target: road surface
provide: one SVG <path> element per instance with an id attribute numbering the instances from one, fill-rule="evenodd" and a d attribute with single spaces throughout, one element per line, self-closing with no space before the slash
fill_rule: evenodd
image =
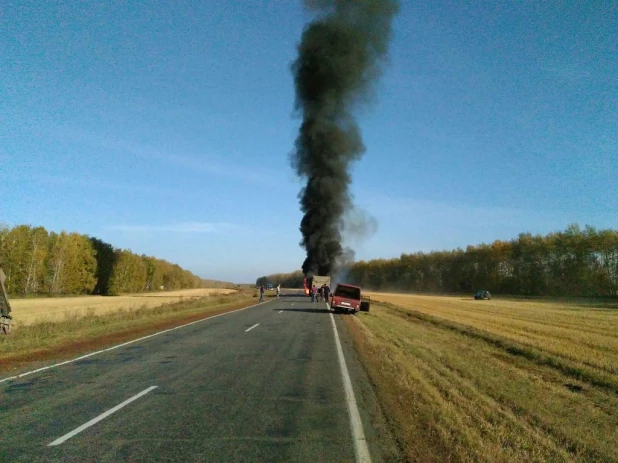
<path id="1" fill-rule="evenodd" d="M 188 462 L 294 461 L 301 462 L 392 461 L 398 459 L 367 379 L 355 356 L 340 317 L 331 315 L 325 304 L 310 304 L 304 296 L 289 295 L 253 307 L 191 324 L 62 365 L 9 380 L 0 379 L 0 462 L 124 462 L 137 461 Z M 346 381 L 352 389 L 346 392 Z"/>

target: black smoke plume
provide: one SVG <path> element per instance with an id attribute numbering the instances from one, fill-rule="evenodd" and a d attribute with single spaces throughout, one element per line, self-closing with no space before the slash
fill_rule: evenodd
<path id="1" fill-rule="evenodd" d="M 304 2 L 307 7 L 318 12 L 318 17 L 305 28 L 298 50 L 298 56 L 292 67 L 296 90 L 296 107 L 302 115 L 302 122 L 292 156 L 292 164 L 298 175 L 307 180 L 299 195 L 303 215 L 300 227 L 302 238 L 301 244 L 308 253 L 301 270 L 307 275 L 329 275 L 342 253 L 342 219 L 345 213 L 353 207 L 349 191 L 351 180 L 349 169 L 353 161 L 360 159 L 365 150 L 359 128 L 352 114 L 355 105 L 366 97 L 379 73 L 391 33 L 391 21 L 398 9 L 397 0 L 315 0 Z"/>

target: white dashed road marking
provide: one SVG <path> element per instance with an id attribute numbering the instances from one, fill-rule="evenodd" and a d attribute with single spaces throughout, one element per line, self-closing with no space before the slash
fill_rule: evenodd
<path id="1" fill-rule="evenodd" d="M 143 396 L 153 390 L 159 386 L 151 386 L 143 391 L 91 420 L 52 442 L 47 446 L 56 446 L 61 444 L 67 440 L 100 421 L 114 413 L 125 406 Z"/>
<path id="2" fill-rule="evenodd" d="M 106 352 L 137 342 L 178 329 L 208 320 L 227 315 L 254 307 L 258 306 L 265 303 L 258 303 L 258 304 L 224 313 L 205 317 L 205 318 L 175 327 L 157 332 L 153 334 L 129 341 L 112 347 L 97 351 L 69 360 L 30 371 L 17 375 L 0 379 L 0 383 L 21 378 L 33 374 L 53 368 L 54 368 L 64 365 L 96 355 L 101 353 Z"/>

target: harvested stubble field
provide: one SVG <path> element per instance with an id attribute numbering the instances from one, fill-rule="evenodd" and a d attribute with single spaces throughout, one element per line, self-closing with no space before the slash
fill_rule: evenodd
<path id="1" fill-rule="evenodd" d="M 460 297 L 440 297 L 377 293 L 370 293 L 374 303 L 370 312 L 346 318 L 358 349 L 409 461 L 477 462 L 618 462 L 618 304 L 603 302 L 533 301 L 510 299 L 483 301 Z"/>
<path id="2" fill-rule="evenodd" d="M 15 299 L 11 300 L 15 327 L 29 325 L 42 322 L 59 321 L 85 315 L 101 315 L 120 310 L 133 310 L 145 308 L 153 308 L 167 304 L 209 296 L 228 294 L 236 291 L 231 289 L 211 288 L 200 288 L 183 290 L 154 292 L 117 296 L 86 296 L 51 298 L 35 298 Z"/>

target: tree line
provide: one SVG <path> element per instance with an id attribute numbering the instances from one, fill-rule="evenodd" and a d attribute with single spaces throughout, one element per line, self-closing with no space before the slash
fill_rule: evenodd
<path id="1" fill-rule="evenodd" d="M 403 254 L 397 258 L 355 262 L 341 272 L 345 281 L 369 289 L 387 291 L 438 293 L 469 293 L 481 289 L 504 294 L 530 296 L 618 296 L 618 231 L 610 229 L 598 230 L 588 225 L 583 229 L 575 224 L 562 231 L 548 234 L 544 236 L 524 233 L 509 241 L 499 241 L 446 251 L 419 252 L 411 254 Z M 284 286 L 302 287 L 302 272 L 259 277 L 258 281 L 280 282 Z"/>
<path id="2" fill-rule="evenodd" d="M 102 240 L 82 234 L 64 232 L 49 232 L 43 227 L 35 227 L 28 225 L 18 225 L 13 227 L 0 226 L 0 265 L 6 276 L 5 286 L 9 294 L 25 296 L 30 295 L 68 295 L 91 294 L 109 295 L 131 292 L 143 292 L 163 289 L 172 290 L 191 288 L 227 286 L 232 284 L 210 280 L 204 280 L 179 266 L 157 258 L 144 255 L 138 255 L 128 250 L 116 248 Z"/>
<path id="3" fill-rule="evenodd" d="M 299 270 L 291 273 L 279 273 L 261 277 L 257 278 L 256 283 L 257 286 L 266 285 L 270 283 L 274 285 L 281 284 L 282 287 L 287 288 L 302 288 L 304 281 L 304 274 Z"/>

